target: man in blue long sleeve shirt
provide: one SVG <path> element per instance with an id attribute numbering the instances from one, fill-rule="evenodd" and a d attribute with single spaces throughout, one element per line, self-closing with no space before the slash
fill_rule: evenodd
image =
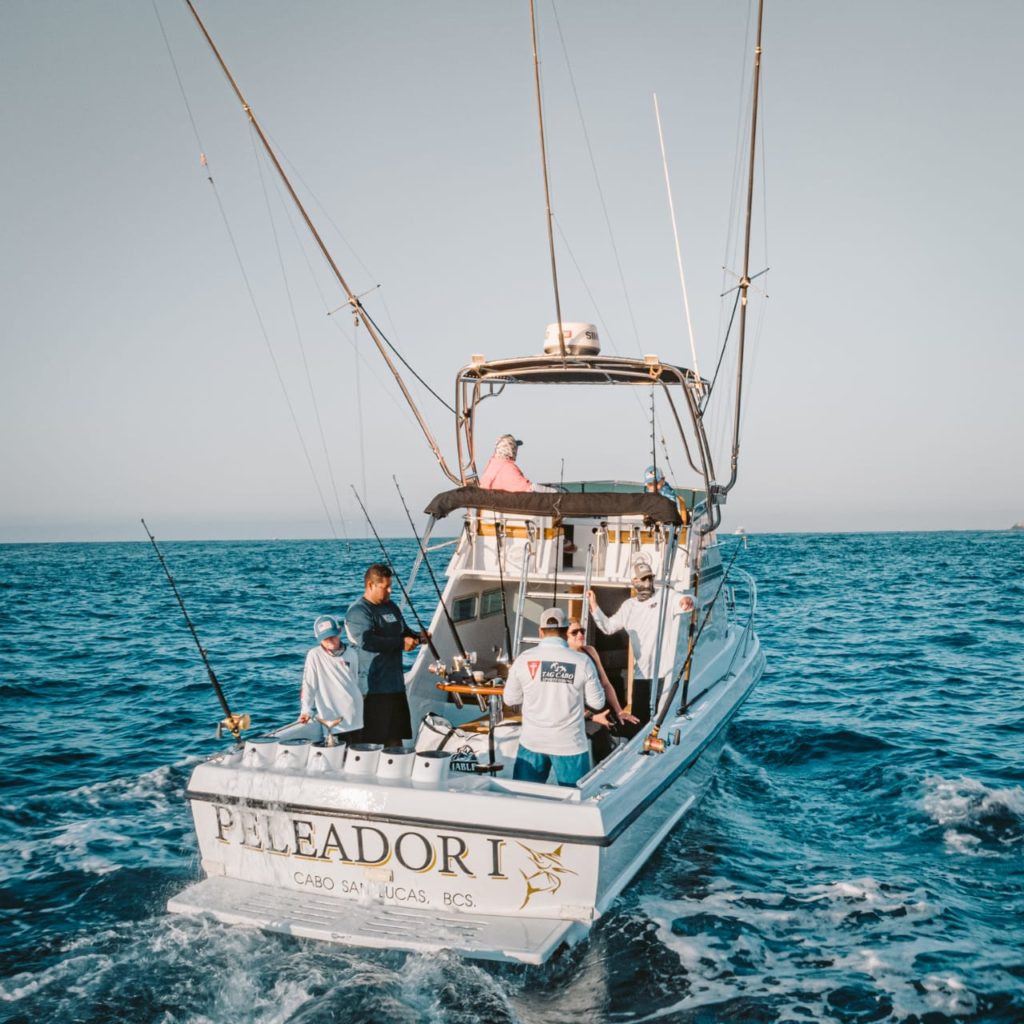
<path id="1" fill-rule="evenodd" d="M 399 609 L 390 599 L 393 572 L 388 565 L 374 563 L 368 568 L 364 577 L 364 595 L 349 607 L 345 617 L 345 624 L 350 643 L 357 648 L 361 682 L 365 695 L 362 740 L 396 747 L 412 735 L 409 707 L 406 695 L 402 656 L 404 652 L 413 650 L 420 644 L 420 635 L 406 626 Z"/>

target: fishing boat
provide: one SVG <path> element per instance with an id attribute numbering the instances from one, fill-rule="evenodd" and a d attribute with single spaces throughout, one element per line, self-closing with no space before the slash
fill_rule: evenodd
<path id="1" fill-rule="evenodd" d="M 403 748 L 333 745 L 318 722 L 292 723 L 260 736 L 242 736 L 242 721 L 228 714 L 237 742 L 195 767 L 187 787 L 205 877 L 169 900 L 168 910 L 343 944 L 424 952 L 447 948 L 470 957 L 537 964 L 584 937 L 704 791 L 715 769 L 731 721 L 763 672 L 764 656 L 754 628 L 755 582 L 723 554 L 717 540 L 725 498 L 735 482 L 750 233 L 739 290 L 740 326 L 733 456 L 727 480 L 717 477 L 703 418 L 708 383 L 695 371 L 651 355 L 638 358 L 605 355 L 594 324 L 555 321 L 535 353 L 493 360 L 474 354 L 455 374 L 457 463 L 449 466 L 421 419 L 421 425 L 451 486 L 430 500 L 414 573 L 432 572 L 428 555 L 437 523 L 458 521 L 458 533 L 430 625 L 434 649 L 421 648 L 405 680 L 417 736 Z M 561 481 L 527 492 L 490 491 L 477 485 L 484 444 L 477 436 L 477 414 L 482 400 L 530 387 L 657 391 L 669 412 L 694 480 L 671 496 L 619 479 Z M 641 720 L 631 735 L 618 735 L 574 787 L 512 778 L 522 719 L 501 700 L 510 661 L 539 642 L 541 613 L 553 606 L 581 619 L 623 703 Z M 646 561 L 656 575 L 657 627 L 650 692 L 636 688 L 628 634 L 596 631 L 587 594 L 609 615 L 630 597 L 636 561 Z M 751 139 L 752 188 L 760 39 L 758 16 Z M 330 261 L 358 317 L 364 310 Z"/>

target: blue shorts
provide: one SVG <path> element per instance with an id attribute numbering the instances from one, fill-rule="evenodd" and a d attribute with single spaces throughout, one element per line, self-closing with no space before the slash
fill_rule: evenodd
<path id="1" fill-rule="evenodd" d="M 553 766 L 558 785 L 573 786 L 590 770 L 590 756 L 588 752 L 572 755 L 560 755 L 537 753 L 520 745 L 513 771 L 513 780 L 545 783 Z"/>

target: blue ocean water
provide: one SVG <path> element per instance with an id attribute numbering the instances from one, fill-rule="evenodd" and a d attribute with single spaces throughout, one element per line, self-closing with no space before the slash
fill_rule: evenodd
<path id="1" fill-rule="evenodd" d="M 718 774 L 704 801 L 674 832 L 585 943 L 541 968 L 473 964 L 449 955 L 429 957 L 334 947 L 165 914 L 165 899 L 200 875 L 184 791 L 191 766 L 220 746 L 212 734 L 219 711 L 177 606 L 148 543 L 0 546 L 0 675 L 4 728 L 0 754 L 0 1020 L 44 1022 L 445 1022 L 676 1021 L 1007 1022 L 1024 1020 L 1024 533 L 964 533 L 753 536 L 737 561 L 760 581 L 759 631 L 770 661 L 765 677 L 734 723 Z M 302 660 L 315 614 L 344 608 L 361 590 L 361 569 L 378 554 L 373 541 L 329 542 L 166 543 L 164 551 L 231 702 L 266 727 L 295 715 Z M 425 574 L 412 595 L 424 614 L 433 606 Z M 392 542 L 400 568 L 411 563 L 415 542 Z"/>

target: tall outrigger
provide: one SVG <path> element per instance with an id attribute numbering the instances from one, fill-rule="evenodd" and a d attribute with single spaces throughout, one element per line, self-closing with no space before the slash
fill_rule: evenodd
<path id="1" fill-rule="evenodd" d="M 206 877 L 169 901 L 170 910 L 346 944 L 423 951 L 448 948 L 473 957 L 538 963 L 585 935 L 701 794 L 712 775 L 731 720 L 763 672 L 764 657 L 753 627 L 757 591 L 750 576 L 722 559 L 716 536 L 725 495 L 735 482 L 739 419 L 736 414 L 730 480 L 718 484 L 702 414 L 708 384 L 692 371 L 651 356 L 635 359 L 604 356 L 593 325 L 558 323 L 549 328 L 543 354 L 491 361 L 477 355 L 457 373 L 455 421 L 459 466 L 450 470 L 429 433 L 428 440 L 454 487 L 431 500 L 421 550 L 428 551 L 434 525 L 450 515 L 463 518 L 431 625 L 435 652 L 421 648 L 406 681 L 417 736 L 407 750 L 329 746 L 318 723 L 293 724 L 213 756 L 194 770 L 188 788 Z M 610 480 L 562 481 L 538 492 L 512 493 L 478 488 L 476 416 L 480 402 L 511 386 L 656 388 L 666 401 L 697 485 L 670 498 L 647 492 L 643 484 Z M 586 624 L 614 686 L 642 723 L 573 787 L 515 781 L 511 778 L 521 721 L 500 699 L 509 661 L 538 641 L 540 613 L 555 604 Z M 609 614 L 630 596 L 634 562 L 642 556 L 657 576 L 658 631 L 649 701 L 642 707 L 633 692 L 633 659 L 625 632 L 604 637 L 589 622 L 588 590 Z M 740 292 L 742 341 L 749 281 L 749 228 Z M 682 595 L 693 597 L 693 611 L 679 613 Z M 349 293 L 355 315 L 364 314 L 358 299 Z"/>

